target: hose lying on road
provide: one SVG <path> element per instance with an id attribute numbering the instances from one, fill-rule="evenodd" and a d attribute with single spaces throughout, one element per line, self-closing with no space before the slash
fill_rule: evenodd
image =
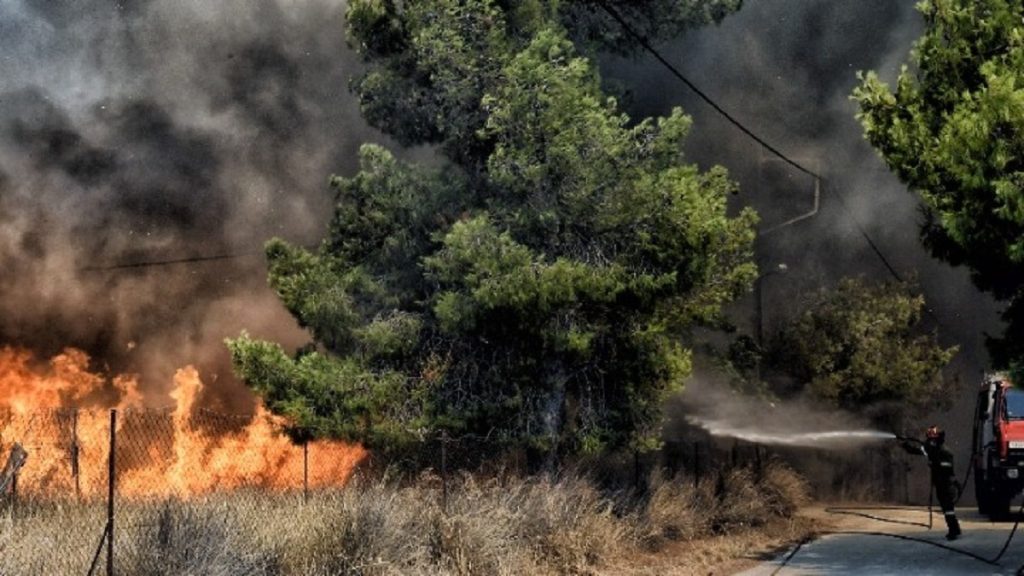
<path id="1" fill-rule="evenodd" d="M 864 535 L 886 537 L 926 544 L 966 556 L 983 563 L 994 566 L 1000 566 L 999 561 L 1007 550 L 1016 532 L 1021 521 L 1021 515 L 1024 511 L 1024 501 L 1017 512 L 1017 519 L 1001 549 L 993 558 L 986 558 L 973 552 L 931 540 L 900 534 L 872 531 L 822 531 L 813 536 L 800 541 L 771 574 L 775 576 L 793 559 L 803 546 L 810 542 L 815 538 L 824 535 Z M 836 514 L 844 514 L 860 516 L 883 522 L 914 525 L 931 528 L 931 507 L 929 504 L 929 524 L 885 518 L 859 512 L 861 510 L 905 510 L 918 508 L 894 506 L 826 508 L 826 512 Z M 1024 565 L 1018 569 L 1018 575 L 1024 570 Z"/>
<path id="2" fill-rule="evenodd" d="M 908 506 L 884 506 L 862 507 L 831 507 L 825 508 L 825 512 L 832 514 L 849 515 L 890 523 L 917 526 L 923 527 L 929 529 L 933 529 L 933 518 L 931 498 L 930 496 L 927 510 L 929 518 L 927 523 L 906 520 L 902 520 L 887 518 L 870 514 L 864 511 L 909 510 L 920 511 L 920 507 Z"/>

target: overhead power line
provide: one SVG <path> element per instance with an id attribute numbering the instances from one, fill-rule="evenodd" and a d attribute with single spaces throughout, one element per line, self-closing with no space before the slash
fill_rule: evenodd
<path id="1" fill-rule="evenodd" d="M 253 251 L 236 252 L 208 255 L 197 255 L 197 256 L 147 260 L 132 262 L 124 262 L 93 265 L 77 269 L 82 272 L 97 271 L 112 271 L 139 268 L 155 267 L 208 262 L 262 256 L 267 253 L 263 250 L 251 250 Z M 292 244 L 307 250 L 316 250 L 320 247 L 320 243 Z"/>
<path id="2" fill-rule="evenodd" d="M 847 204 L 842 194 L 836 190 L 826 186 L 825 190 L 833 192 L 843 210 L 854 223 L 858 231 L 872 251 L 882 263 L 892 277 L 901 283 L 905 281 L 902 276 L 898 273 L 879 247 L 856 218 L 852 210 Z"/>
<path id="3" fill-rule="evenodd" d="M 632 28 L 621 15 L 604 0 L 597 0 L 597 4 L 619 23 L 628 34 L 638 41 L 640 45 L 701 99 L 735 127 L 783 161 L 800 171 L 814 178 L 823 179 L 820 175 L 792 159 L 749 129 L 720 106 L 704 92 L 685 76 L 656 50 L 646 39 Z"/>
<path id="4" fill-rule="evenodd" d="M 682 82 L 704 102 L 740 131 L 784 162 L 821 182 L 826 181 L 820 174 L 802 165 L 759 136 L 730 114 L 683 74 L 651 45 L 646 38 L 634 30 L 618 11 L 605 0 L 595 0 L 597 4 L 623 28 L 628 35 L 632 37 L 676 78 Z M 902 283 L 904 279 L 897 271 L 848 206 L 841 192 L 835 188 L 825 187 L 825 191 L 831 191 L 836 197 L 841 207 L 871 250 L 882 263 L 891 276 Z"/>
<path id="5" fill-rule="evenodd" d="M 234 253 L 200 256 L 176 258 L 172 259 L 117 263 L 105 265 L 97 265 L 84 267 L 79 269 L 81 271 L 108 271 L 173 265 L 177 264 L 194 263 L 234 259 L 262 255 L 265 253 L 261 251 L 259 252 L 250 252 Z"/>
<path id="6" fill-rule="evenodd" d="M 655 49 L 644 37 L 633 29 L 617 10 L 608 4 L 606 0 L 596 0 L 597 4 L 606 12 L 632 37 L 676 78 L 682 82 L 704 102 L 741 132 L 777 157 L 797 170 L 814 178 L 820 183 L 826 181 L 820 174 L 802 165 L 759 136 L 730 114 L 684 75 Z M 204 256 L 122 263 L 107 265 L 83 267 L 81 271 L 109 271 L 233 259 L 260 255 L 264 252 L 242 252 Z M 833 188 L 824 188 L 834 193 L 842 208 L 856 227 L 861 236 L 892 277 L 902 283 L 903 279 L 845 202 L 841 192 Z"/>

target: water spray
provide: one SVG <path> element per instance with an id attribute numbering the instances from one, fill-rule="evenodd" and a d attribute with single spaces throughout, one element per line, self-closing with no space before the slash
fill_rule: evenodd
<path id="1" fill-rule="evenodd" d="M 846 429 L 803 432 L 764 431 L 746 427 L 739 427 L 721 420 L 707 420 L 688 415 L 687 422 L 700 427 L 713 436 L 733 438 L 757 444 L 810 447 L 824 447 L 884 440 L 896 440 L 901 441 L 912 440 L 890 432 L 867 429 Z"/>

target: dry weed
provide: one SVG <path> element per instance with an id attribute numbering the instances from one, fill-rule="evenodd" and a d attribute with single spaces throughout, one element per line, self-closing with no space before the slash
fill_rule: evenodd
<path id="1" fill-rule="evenodd" d="M 644 521 L 641 526 L 643 531 L 641 537 L 648 547 L 656 547 L 664 540 L 685 540 L 694 539 L 708 534 L 716 517 L 719 502 L 715 494 L 714 480 L 704 479 L 698 482 L 688 476 L 679 476 L 668 478 L 661 474 L 653 474 L 648 490 L 649 495 L 644 508 Z"/>
<path id="2" fill-rule="evenodd" d="M 761 475 L 759 487 L 765 496 L 767 505 L 773 514 L 785 517 L 792 516 L 798 509 L 809 501 L 810 488 L 806 480 L 782 462 L 773 460 L 768 463 Z"/>
<path id="3" fill-rule="evenodd" d="M 187 574 L 292 576 L 434 574 L 448 575 L 593 574 L 641 550 L 653 550 L 669 540 L 688 540 L 764 523 L 771 518 L 790 515 L 806 497 L 806 486 L 793 471 L 772 462 L 762 470 L 743 468 L 727 470 L 694 484 L 692 477 L 654 478 L 645 497 L 609 494 L 578 473 L 527 478 L 508 476 L 481 478 L 465 474 L 448 480 L 447 510 L 442 509 L 439 478 L 427 475 L 409 483 L 353 480 L 346 488 L 312 493 L 307 501 L 295 493 L 235 492 L 184 502 L 127 502 L 119 504 L 116 545 L 117 568 L 122 574 Z M 104 529 L 103 504 L 25 505 L 0 517 L 0 575 L 85 573 Z"/>

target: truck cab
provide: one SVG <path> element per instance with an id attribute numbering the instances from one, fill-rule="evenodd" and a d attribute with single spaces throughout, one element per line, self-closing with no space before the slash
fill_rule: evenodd
<path id="1" fill-rule="evenodd" d="M 1024 489 L 1024 391 L 1013 386 L 1007 374 L 998 372 L 986 374 L 979 391 L 973 429 L 973 461 L 976 495 L 979 512 L 994 518 L 1008 516 L 1011 500 Z"/>

